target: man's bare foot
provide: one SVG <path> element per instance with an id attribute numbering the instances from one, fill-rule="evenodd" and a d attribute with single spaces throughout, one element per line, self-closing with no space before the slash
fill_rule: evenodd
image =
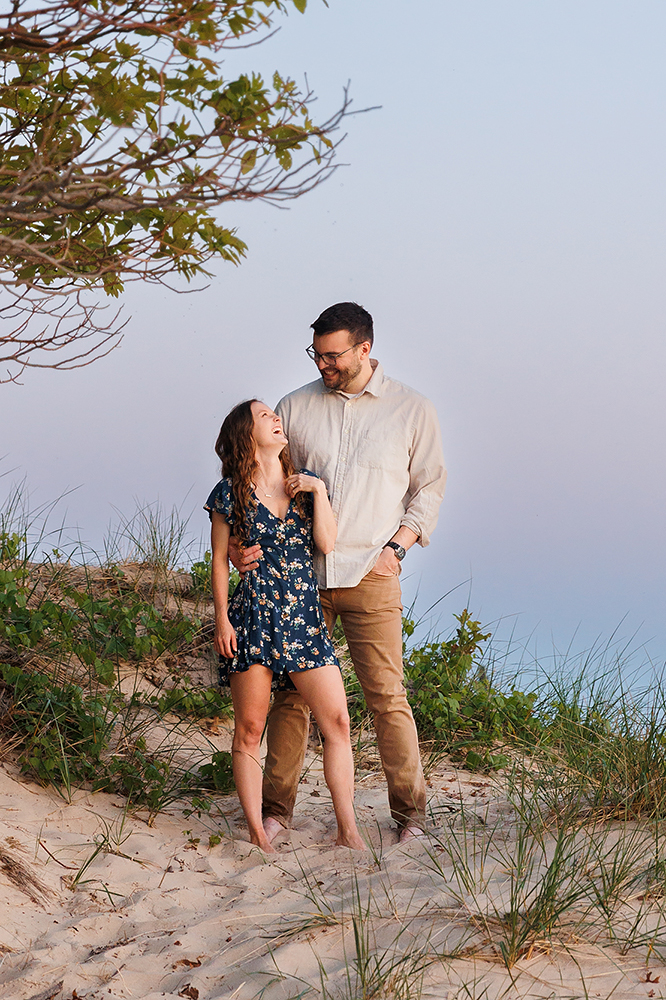
<path id="1" fill-rule="evenodd" d="M 357 832 L 345 835 L 339 832 L 336 841 L 336 846 L 344 846 L 354 850 L 368 850 L 367 845 L 360 836 Z"/>
<path id="2" fill-rule="evenodd" d="M 406 843 L 412 840 L 418 840 L 426 838 L 426 833 L 419 827 L 412 824 L 408 824 L 401 830 L 399 838 L 399 843 L 402 844 Z"/>
<path id="3" fill-rule="evenodd" d="M 269 816 L 263 820 L 263 827 L 266 838 L 270 844 L 280 832 L 284 832 L 285 828 L 280 822 L 273 817 Z"/>

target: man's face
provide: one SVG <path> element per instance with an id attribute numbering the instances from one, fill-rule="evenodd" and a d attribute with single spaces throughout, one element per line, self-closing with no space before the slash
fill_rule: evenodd
<path id="1" fill-rule="evenodd" d="M 341 330 L 320 336 L 314 336 L 313 343 L 316 352 L 321 355 L 336 354 L 342 354 L 333 365 L 328 358 L 320 358 L 317 363 L 323 382 L 328 389 L 345 391 L 347 387 L 360 373 L 362 369 L 362 362 L 360 357 L 362 345 L 352 346 L 351 336 L 348 330 Z"/>

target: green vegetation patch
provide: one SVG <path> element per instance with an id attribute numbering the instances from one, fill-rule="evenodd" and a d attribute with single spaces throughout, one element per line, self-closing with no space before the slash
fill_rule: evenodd
<path id="1" fill-rule="evenodd" d="M 408 643 L 416 628 L 415 622 L 408 618 L 403 619 L 405 685 L 421 740 L 431 742 L 439 749 L 474 770 L 488 770 L 505 766 L 508 760 L 501 748 L 508 742 L 538 738 L 543 726 L 534 713 L 537 693 L 526 694 L 514 688 L 507 692 L 494 685 L 483 664 L 484 647 L 491 637 L 466 609 L 454 617 L 458 624 L 451 639 L 432 641 L 409 647 Z M 367 726 L 367 709 L 361 688 L 355 674 L 349 670 L 346 676 L 349 709 L 353 727 Z"/>
<path id="2" fill-rule="evenodd" d="M 201 621 L 176 613 L 168 616 L 133 591 L 101 597 L 63 584 L 59 587 L 59 600 L 46 597 L 39 598 L 24 569 L 0 569 L 0 639 L 18 653 L 37 650 L 52 659 L 62 661 L 74 656 L 93 669 L 96 676 L 103 684 L 110 685 L 115 682 L 118 660 L 137 662 L 149 656 L 155 657 L 166 651 L 176 651 L 187 648 L 201 628 Z"/>
<path id="3" fill-rule="evenodd" d="M 45 783 L 64 786 L 69 792 L 74 784 L 98 780 L 102 753 L 109 744 L 109 715 L 116 709 L 114 694 L 107 692 L 102 696 L 87 696 L 81 688 L 74 684 L 57 685 L 48 678 L 35 673 L 29 673 L 16 666 L 0 663 L 0 675 L 11 696 L 12 708 L 3 720 L 4 728 L 23 737 L 23 745 L 19 759 L 22 769 L 32 774 Z"/>
<path id="4" fill-rule="evenodd" d="M 132 805 L 148 808 L 150 820 L 169 802 L 202 789 L 229 791 L 234 784 L 223 777 L 223 760 L 213 761 L 211 775 L 187 771 L 176 763 L 178 741 L 167 737 L 180 724 L 164 720 L 172 712 L 188 720 L 229 716 L 232 702 L 215 688 L 196 687 L 184 676 L 175 673 L 176 687 L 151 694 L 136 690 L 127 696 L 120 687 L 128 664 L 151 666 L 163 652 L 178 656 L 210 642 L 210 631 L 197 616 L 185 614 L 177 604 L 165 611 L 132 589 L 121 568 L 114 565 L 96 573 L 84 569 L 85 587 L 71 586 L 72 568 L 33 564 L 28 561 L 26 539 L 19 535 L 0 531 L 0 655 L 8 662 L 0 663 L 1 729 L 18 748 L 21 769 L 43 783 L 54 785 L 68 801 L 78 785 L 124 794 Z M 162 720 L 167 736 L 155 752 L 148 747 L 147 735 Z"/>

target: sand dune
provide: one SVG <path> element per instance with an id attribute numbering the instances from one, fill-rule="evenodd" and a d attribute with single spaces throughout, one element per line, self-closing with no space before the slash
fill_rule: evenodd
<path id="1" fill-rule="evenodd" d="M 68 804 L 55 791 L 24 782 L 11 762 L 0 769 L 0 883 L 2 887 L 0 998 L 53 1000 L 175 997 L 283 1000 L 305 996 L 434 998 L 553 997 L 661 997 L 666 983 L 666 969 L 636 952 L 627 955 L 573 938 L 565 946 L 536 948 L 517 963 L 510 977 L 470 914 L 447 890 L 446 848 L 436 835 L 464 806 L 466 837 L 490 827 L 510 843 L 513 816 L 498 783 L 444 766 L 430 777 L 435 837 L 401 847 L 390 824 L 383 778 L 371 772 L 360 779 L 357 796 L 359 819 L 373 848 L 362 854 L 335 847 L 333 815 L 318 756 L 312 756 L 298 797 L 295 827 L 278 839 L 279 855 L 268 860 L 247 842 L 237 798 L 221 798 L 211 815 L 183 815 L 184 803 L 173 804 L 149 827 L 140 814 L 125 815 L 125 802 L 119 796 L 79 791 Z M 495 870 L 492 877 L 500 894 L 507 874 Z M 444 958 L 458 947 L 464 948 L 459 958 Z M 432 866 L 438 858 L 445 877 Z"/>

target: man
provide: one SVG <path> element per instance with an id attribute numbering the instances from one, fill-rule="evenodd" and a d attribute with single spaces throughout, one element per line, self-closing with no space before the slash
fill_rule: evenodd
<path id="1" fill-rule="evenodd" d="M 433 405 L 417 392 L 384 375 L 382 366 L 369 357 L 374 338 L 371 314 L 355 303 L 338 303 L 325 310 L 313 324 L 313 344 L 306 350 L 319 369 L 320 378 L 281 399 L 276 409 L 288 438 L 294 465 L 317 473 L 324 480 L 339 527 L 335 550 L 327 556 L 316 553 L 315 564 L 324 616 L 330 633 L 339 615 L 355 669 L 374 720 L 380 754 L 388 786 L 390 808 L 404 841 L 421 833 L 425 820 L 426 795 L 415 724 L 403 684 L 401 595 L 399 577 L 402 561 L 414 542 L 426 546 L 436 523 L 446 478 L 437 418 Z M 270 840 L 290 823 L 307 742 L 310 715 L 298 693 L 289 691 L 276 694 L 268 722 L 268 749 L 263 782 L 264 827 Z M 240 569 L 250 569 L 262 552 L 258 546 L 247 550 Z"/>

